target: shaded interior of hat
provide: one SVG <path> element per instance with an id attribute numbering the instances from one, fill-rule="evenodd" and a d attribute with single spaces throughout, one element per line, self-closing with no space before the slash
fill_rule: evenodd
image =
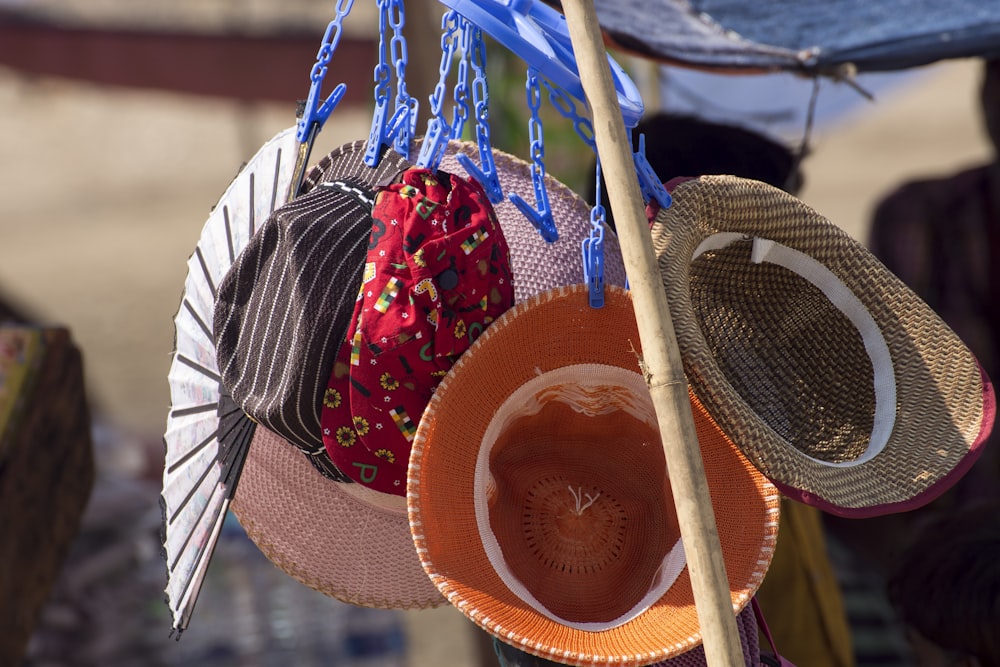
<path id="1" fill-rule="evenodd" d="M 650 424 L 621 411 L 592 417 L 580 414 L 565 402 L 549 401 L 535 414 L 521 416 L 508 425 L 492 448 L 489 465 L 494 484 L 490 507 L 490 526 L 497 538 L 510 571 L 546 609 L 559 618 L 578 623 L 609 622 L 630 612 L 652 588 L 664 559 L 680 538 L 658 433 Z"/>
<path id="2" fill-rule="evenodd" d="M 786 268 L 766 262 L 750 262 L 751 240 L 744 240 L 697 257 L 690 266 L 690 284 L 692 303 L 711 354 L 737 397 L 787 443 L 813 458 L 832 463 L 856 460 L 866 451 L 872 431 L 875 409 L 873 365 L 857 327 L 813 284 Z"/>

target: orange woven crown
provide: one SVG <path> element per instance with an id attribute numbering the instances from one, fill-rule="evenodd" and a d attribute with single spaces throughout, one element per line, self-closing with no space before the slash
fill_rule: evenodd
<path id="1" fill-rule="evenodd" d="M 545 292 L 505 313 L 464 354 L 440 384 L 425 411 L 411 453 L 407 492 L 411 529 L 425 571 L 449 601 L 487 631 L 524 651 L 563 663 L 581 665 L 642 665 L 679 655 L 700 642 L 700 632 L 675 514 L 658 428 L 649 393 L 638 366 L 639 343 L 631 301 L 624 289 L 608 288 L 604 308 L 590 308 L 585 285 Z M 755 592 L 769 565 L 777 531 L 778 493 L 729 441 L 692 394 L 691 401 L 735 610 L 740 610 Z"/>

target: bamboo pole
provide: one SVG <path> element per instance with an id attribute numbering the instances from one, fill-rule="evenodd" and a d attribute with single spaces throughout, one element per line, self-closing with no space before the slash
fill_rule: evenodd
<path id="1" fill-rule="evenodd" d="M 628 138 L 620 110 L 592 0 L 562 0 L 562 4 L 588 104 L 592 112 L 595 137 L 633 299 L 648 385 L 658 420 L 674 498 L 708 664 L 712 667 L 736 667 L 744 663 L 716 525 L 688 395 L 687 384 L 661 279 L 656 262 Z"/>

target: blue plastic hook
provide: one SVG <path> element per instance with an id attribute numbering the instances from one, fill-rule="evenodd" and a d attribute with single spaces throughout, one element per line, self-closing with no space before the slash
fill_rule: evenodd
<path id="1" fill-rule="evenodd" d="M 304 106 L 302 115 L 298 122 L 296 138 L 299 143 L 305 143 L 323 126 L 346 92 L 346 84 L 342 83 L 338 84 L 326 99 L 320 104 L 321 89 L 331 58 L 337 47 L 341 36 L 343 19 L 350 10 L 353 0 L 338 10 L 336 18 L 328 24 L 317 59 L 310 74 L 310 88 Z"/>
<path id="2" fill-rule="evenodd" d="M 496 168 L 490 154 L 490 159 L 483 159 L 480 151 L 481 158 L 485 169 L 480 169 L 470 157 L 461 153 L 456 154 L 456 159 L 465 170 L 472 177 L 482 186 L 488 198 L 492 204 L 497 204 L 503 201 L 503 194 Z M 477 139 L 481 133 L 477 131 Z"/>
<path id="3" fill-rule="evenodd" d="M 533 209 L 518 193 L 509 193 L 508 197 L 540 233 L 549 244 L 558 240 L 558 234 L 548 199 L 545 181 L 544 148 L 544 133 L 539 112 L 542 97 L 537 70 L 529 68 L 527 72 L 526 85 L 527 104 L 531 112 L 529 120 L 530 150 L 532 159 L 530 168 L 536 205 Z"/>
<path id="4" fill-rule="evenodd" d="M 474 74 L 471 93 L 475 110 L 475 131 L 479 156 L 482 168 L 476 165 L 474 161 L 465 154 L 460 153 L 455 156 L 467 173 L 481 184 L 491 203 L 497 204 L 503 201 L 504 197 L 493 155 L 488 114 L 488 84 L 486 74 L 486 46 L 482 37 L 481 30 L 466 19 L 463 26 L 468 35 L 468 47 L 470 52 L 470 62 Z"/>
<path id="5" fill-rule="evenodd" d="M 586 99 L 565 21 L 561 14 L 535 0 L 439 0 L 444 4 L 474 23 L 544 76 L 571 95 L 582 101 Z M 642 116 L 644 108 L 638 89 L 620 66 L 608 56 L 624 121 L 627 127 L 634 127 Z"/>
<path id="6" fill-rule="evenodd" d="M 662 209 L 671 206 L 672 198 L 646 158 L 645 153 L 645 134 L 640 134 L 638 151 L 634 152 L 633 157 L 642 195 L 645 201 L 656 200 Z"/>
<path id="7" fill-rule="evenodd" d="M 373 116 L 373 120 L 367 144 L 364 162 L 370 167 L 378 167 L 383 146 L 391 146 L 396 137 L 403 133 L 404 129 L 409 129 L 410 123 L 410 107 L 402 106 L 396 109 L 390 118 L 388 115 L 388 100 L 377 102 Z"/>
<path id="8" fill-rule="evenodd" d="M 415 124 L 411 119 L 416 109 L 410 102 L 405 90 L 404 80 L 407 57 L 401 30 L 405 21 L 401 0 L 380 0 L 378 4 L 379 10 L 379 59 L 374 71 L 375 93 L 375 108 L 364 160 L 369 167 L 376 167 L 380 161 L 383 147 L 396 145 L 402 149 L 401 154 L 408 156 L 411 131 Z M 386 57 L 387 37 L 391 27 L 393 35 L 389 41 L 388 50 L 394 66 L 397 79 L 396 106 L 393 113 L 389 116 L 389 82 L 392 72 Z M 398 13 L 393 14 L 394 7 Z"/>
<path id="9" fill-rule="evenodd" d="M 584 280 L 588 287 L 588 300 L 591 307 L 600 309 L 604 304 L 604 258 L 603 247 L 606 213 L 602 203 L 601 180 L 602 182 L 600 159 L 595 163 L 595 198 L 596 202 L 592 209 L 590 218 L 591 228 L 589 236 L 582 241 L 582 252 Z"/>
<path id="10" fill-rule="evenodd" d="M 552 243 L 558 240 L 558 233 L 547 199 L 547 194 L 544 188 L 535 187 L 536 201 L 542 202 L 538 211 L 530 205 L 516 193 L 507 194 L 510 200 L 539 232 L 543 239 L 548 243 Z"/>
<path id="11" fill-rule="evenodd" d="M 556 49 L 561 51 L 560 58 L 571 64 L 574 71 L 578 71 L 565 16 L 553 8 L 541 2 L 533 2 L 528 11 L 528 16 L 535 21 L 547 36 L 554 38 L 555 42 L 550 42 Z M 644 112 L 644 106 L 639 89 L 622 67 L 612 57 L 608 56 L 608 61 L 615 84 L 624 123 L 627 128 L 636 127 Z M 580 84 L 581 95 L 575 96 L 585 102 Z"/>
<path id="12" fill-rule="evenodd" d="M 582 240 L 582 249 L 584 273 L 584 280 L 588 287 L 588 300 L 591 307 L 598 308 L 604 306 L 604 264 L 603 241 L 603 227 L 598 237 L 589 237 Z"/>

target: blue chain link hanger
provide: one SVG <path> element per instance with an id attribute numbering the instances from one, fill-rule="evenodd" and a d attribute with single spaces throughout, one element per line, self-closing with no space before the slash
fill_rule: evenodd
<path id="1" fill-rule="evenodd" d="M 585 99 L 565 19 L 559 12 L 535 0 L 440 0 L 443 4 L 458 12 L 487 32 L 528 64 L 526 88 L 528 106 L 531 113 L 529 128 L 532 176 L 535 199 L 533 207 L 517 194 L 510 194 L 509 198 L 535 227 L 546 241 L 555 242 L 558 238 L 545 186 L 544 143 L 539 107 L 541 101 L 540 82 L 550 91 L 550 98 L 562 114 L 573 119 L 576 131 L 595 152 L 592 129 L 575 110 L 570 98 Z M 638 89 L 620 66 L 608 57 L 626 127 L 635 127 L 644 110 Z M 637 172 L 643 180 L 650 177 L 637 162 Z M 643 191 L 658 197 L 651 181 Z M 552 93 L 561 90 L 558 104 Z"/>
<path id="2" fill-rule="evenodd" d="M 591 211 L 590 221 L 591 227 L 589 235 L 581 243 L 583 260 L 584 278 L 588 288 L 588 298 L 590 307 L 599 308 L 604 305 L 604 233 L 606 221 L 606 213 L 602 204 L 601 177 L 600 157 L 595 162 L 596 196 L 596 202 Z"/>
<path id="3" fill-rule="evenodd" d="M 310 72 L 310 88 L 306 99 L 302 105 L 301 114 L 297 124 L 296 139 L 298 146 L 295 165 L 286 199 L 292 199 L 298 191 L 303 179 L 310 154 L 316 138 L 325 123 L 346 92 L 346 84 L 342 83 L 338 84 L 326 99 L 321 102 L 322 86 L 332 57 L 341 39 L 343 21 L 353 8 L 353 0 L 339 0 L 336 9 L 335 18 L 328 24 L 318 52 L 317 59 Z"/>
<path id="4" fill-rule="evenodd" d="M 466 34 L 470 52 L 470 61 L 474 75 L 472 87 L 472 98 L 474 105 L 476 122 L 475 131 L 481 167 L 477 165 L 467 155 L 459 153 L 456 158 L 466 171 L 482 185 L 491 203 L 496 204 L 503 200 L 503 194 L 493 156 L 488 111 L 488 100 L 489 94 L 486 73 L 486 50 L 481 30 L 470 21 L 463 20 L 463 50 L 466 43 Z M 457 139 L 461 138 L 461 132 L 452 132 L 452 138 Z"/>
<path id="5" fill-rule="evenodd" d="M 461 139 L 470 114 L 469 97 L 470 99 L 469 72 L 471 52 L 471 23 L 459 16 L 458 21 L 457 51 L 458 57 L 457 75 L 453 93 L 454 105 L 450 136 L 453 139 Z"/>
<path id="6" fill-rule="evenodd" d="M 458 35 L 462 18 L 456 11 L 448 11 L 442 16 L 441 59 L 439 67 L 439 79 L 430 97 L 430 108 L 431 116 L 428 122 L 428 127 L 416 162 L 417 166 L 424 168 L 437 168 L 444 154 L 447 143 L 452 134 L 452 128 L 445 116 L 443 107 L 449 73 L 454 55 L 459 46 Z"/>
<path id="7" fill-rule="evenodd" d="M 633 152 L 633 160 L 640 187 L 641 192 L 645 201 L 656 200 L 662 209 L 670 206 L 672 200 L 661 180 L 656 174 L 645 155 L 645 135 L 641 134 L 639 138 L 639 149 Z M 548 91 L 550 101 L 555 109 L 564 117 L 571 121 L 576 132 L 583 142 L 597 155 L 592 124 L 589 119 L 578 112 L 573 99 L 546 81 L 541 81 Z"/>
<path id="8" fill-rule="evenodd" d="M 364 160 L 368 166 L 374 167 L 378 165 L 383 146 L 391 146 L 408 159 L 410 142 L 415 132 L 417 103 L 405 90 L 405 70 L 408 58 L 402 30 L 405 23 L 405 14 L 403 0 L 377 0 L 379 12 L 379 58 L 374 70 L 375 94 L 375 108 Z M 390 58 L 394 66 L 397 82 L 397 93 L 391 117 L 389 110 L 389 84 L 392 70 L 389 65 Z M 389 54 L 387 59 L 386 36 L 391 28 L 392 34 L 388 48 Z"/>
<path id="9" fill-rule="evenodd" d="M 583 102 L 585 97 L 564 17 L 555 10 L 536 0 L 440 0 L 441 3 L 468 19 L 556 85 Z M 642 115 L 644 107 L 639 90 L 620 66 L 609 56 L 609 63 L 626 127 L 635 127 Z"/>
<path id="10" fill-rule="evenodd" d="M 545 186 L 544 134 L 539 111 L 542 85 L 547 90 L 550 101 L 560 114 L 571 121 L 578 136 L 597 154 L 592 124 L 589 119 L 578 112 L 576 101 L 586 102 L 564 15 L 535 0 L 440 0 L 443 4 L 459 12 L 527 62 L 526 97 L 530 113 L 529 130 L 532 181 L 535 198 L 534 207 L 514 192 L 507 196 L 548 242 L 559 240 Z M 598 199 L 591 212 L 591 230 L 581 247 L 585 279 L 588 285 L 589 300 L 591 307 L 601 307 L 604 302 L 604 234 L 606 223 L 606 212 L 600 200 L 600 166 L 598 158 L 596 175 Z M 638 89 L 620 66 L 608 57 L 624 122 L 628 129 L 637 124 L 644 110 Z M 647 201 L 655 199 L 663 208 L 671 205 L 670 197 L 646 159 L 644 137 L 640 137 L 639 151 L 633 150 L 633 160 L 643 198 Z M 483 182 L 485 174 L 476 171 L 468 157 L 461 156 L 462 163 L 470 174 Z"/>
<path id="11" fill-rule="evenodd" d="M 460 139 L 469 118 L 469 67 L 473 68 L 472 99 L 475 106 L 476 132 L 481 168 L 465 154 L 456 157 L 468 173 L 482 184 L 493 204 L 504 198 L 495 166 L 489 133 L 488 100 L 483 29 L 528 63 L 526 96 L 531 115 L 529 122 L 532 179 L 535 197 L 534 208 L 515 193 L 508 196 L 548 243 L 559 239 L 545 187 L 544 136 L 539 110 L 543 85 L 553 105 L 565 117 L 571 120 L 578 135 L 596 153 L 590 121 L 577 112 L 575 100 L 585 100 L 564 16 L 536 0 L 440 0 L 451 9 L 442 19 L 442 55 L 438 83 L 430 99 L 432 118 L 416 164 L 437 167 L 450 138 Z M 418 102 L 406 91 L 405 72 L 408 58 L 403 30 L 405 19 L 403 0 L 377 0 L 379 12 L 379 61 L 374 70 L 375 106 L 365 162 L 376 167 L 383 146 L 390 145 L 407 159 L 416 129 Z M 321 105 L 319 98 L 321 86 L 342 32 L 342 22 L 353 6 L 353 0 L 339 0 L 335 19 L 330 23 L 311 75 L 311 87 L 298 128 L 298 139 L 310 148 L 316 135 L 347 89 L 341 83 Z M 591 213 L 591 233 L 582 246 L 585 277 L 590 288 L 591 306 L 603 305 L 603 234 L 606 214 L 599 201 Z M 626 127 L 634 127 L 644 111 L 640 94 L 623 69 L 608 57 Z M 640 137 L 639 150 L 633 153 L 643 198 L 656 200 L 665 208 L 671 200 L 646 159 L 644 137 Z M 454 106 L 452 123 L 447 122 L 443 109 L 448 74 L 457 53 L 458 57 L 457 82 L 453 90 Z M 394 72 L 396 80 L 396 97 L 390 114 L 389 85 Z"/>
<path id="12" fill-rule="evenodd" d="M 346 84 L 340 82 L 324 102 L 320 103 L 321 88 L 331 59 L 340 41 L 343 21 L 352 9 L 354 0 L 340 0 L 337 5 L 335 18 L 328 24 L 317 56 L 317 60 L 310 73 L 310 87 L 298 125 L 296 139 L 301 144 L 308 140 L 310 133 L 317 133 L 342 98 L 346 91 Z"/>
<path id="13" fill-rule="evenodd" d="M 444 154 L 449 139 L 461 139 L 469 116 L 470 66 L 472 71 L 471 95 L 475 110 L 475 130 L 481 166 L 476 165 L 470 157 L 460 153 L 455 157 L 467 172 L 482 185 L 490 201 L 495 204 L 503 200 L 503 195 L 494 161 L 490 136 L 488 109 L 488 88 L 486 76 L 486 52 L 481 30 L 471 22 L 454 10 L 449 10 L 442 16 L 441 61 L 439 67 L 439 79 L 430 98 L 431 116 L 416 164 L 426 168 L 436 168 Z M 453 92 L 454 106 L 452 123 L 448 122 L 443 109 L 448 79 L 456 52 L 458 56 L 457 79 Z"/>
<path id="14" fill-rule="evenodd" d="M 510 200 L 535 227 L 546 241 L 552 243 L 559 239 L 545 187 L 544 138 L 542 123 L 539 113 L 542 97 L 537 70 L 529 67 L 527 74 L 526 87 L 527 104 L 531 113 L 529 120 L 529 129 L 532 181 L 536 203 L 533 208 L 517 193 L 508 194 Z"/>
<path id="15" fill-rule="evenodd" d="M 390 6 L 396 10 L 389 14 L 389 23 L 393 30 L 393 36 L 390 43 L 390 56 L 395 66 L 397 88 L 395 102 L 395 110 L 405 109 L 406 120 L 402 121 L 399 130 L 395 136 L 394 145 L 396 152 L 410 161 L 411 144 L 416 132 L 419 108 L 418 100 L 409 95 L 406 87 L 405 72 L 408 61 L 407 45 L 403 32 L 405 21 L 402 0 L 398 0 Z"/>

